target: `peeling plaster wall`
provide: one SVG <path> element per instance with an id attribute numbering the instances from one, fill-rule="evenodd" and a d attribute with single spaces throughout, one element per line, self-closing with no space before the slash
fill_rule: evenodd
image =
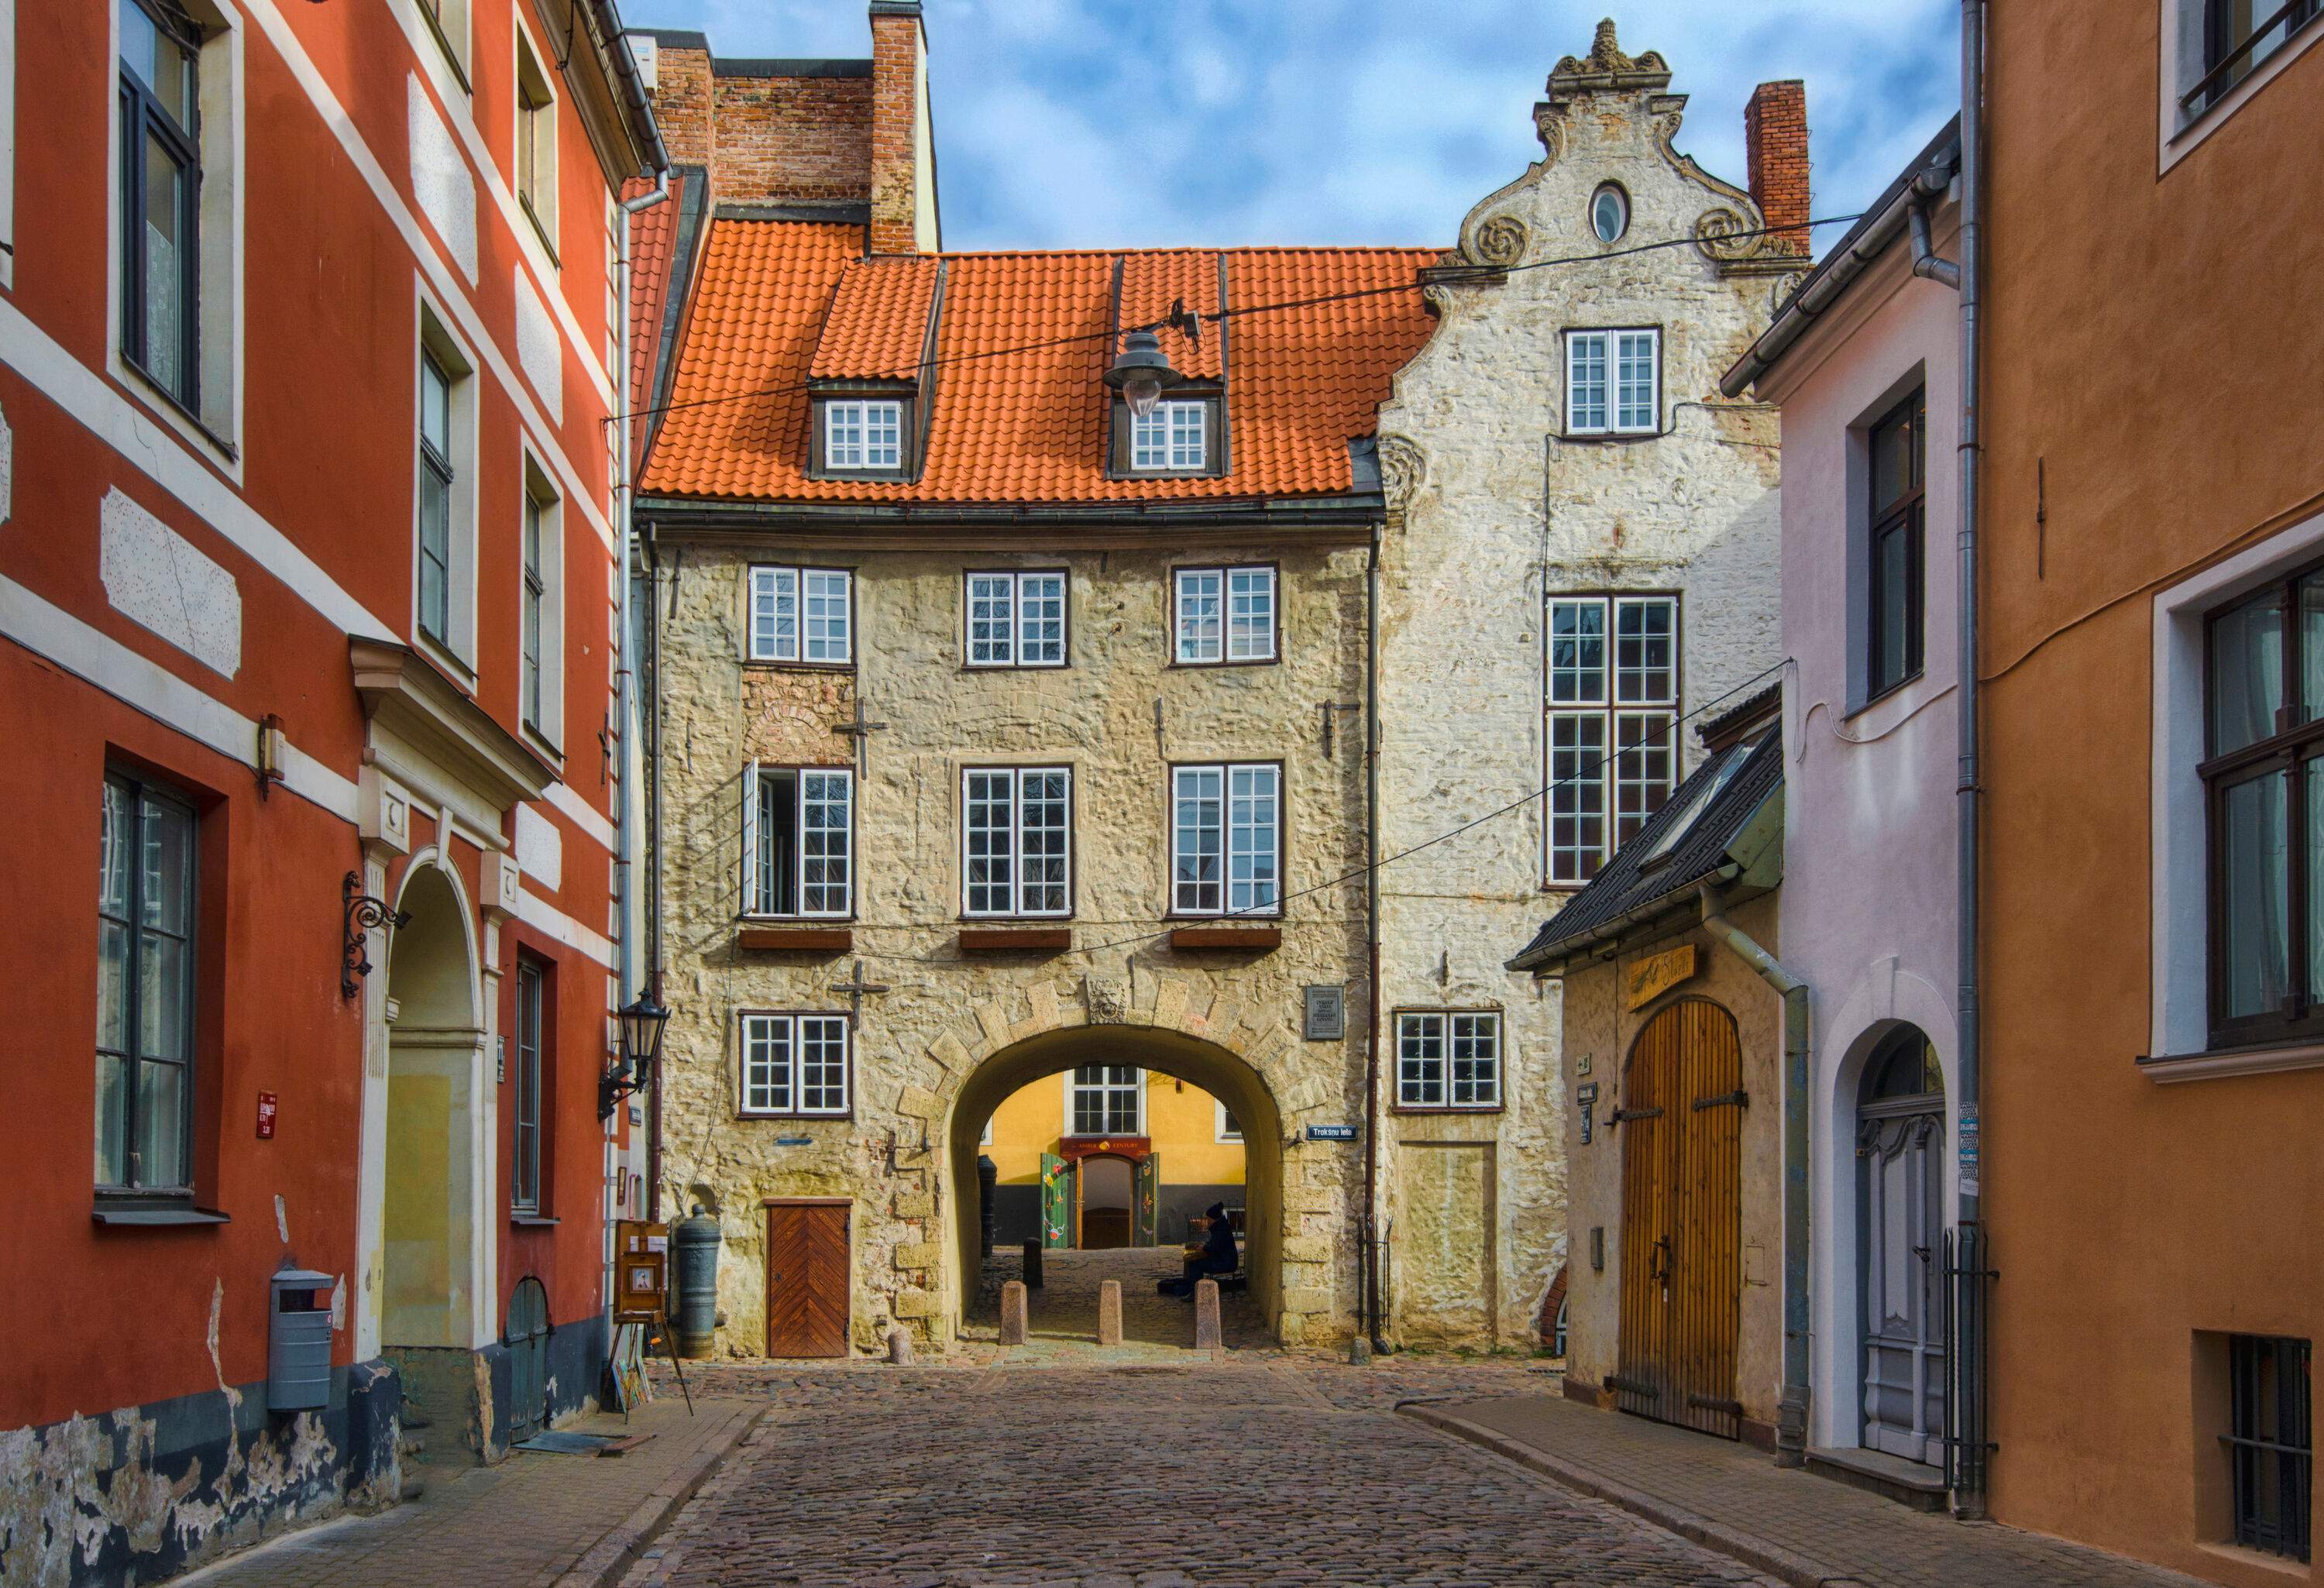
<path id="1" fill-rule="evenodd" d="M 1527 1346 L 1567 1248 L 1559 992 L 1500 967 L 1571 895 L 1545 889 L 1545 595 L 1601 590 L 1679 592 L 1683 713 L 1695 711 L 1779 658 L 1776 424 L 1771 411 L 1722 404 L 1716 381 L 1766 323 L 1772 297 L 1800 266 L 1746 242 L 1665 249 L 1428 290 L 1441 323 L 1380 411 L 1380 452 L 1390 514 L 1383 557 L 1381 852 L 1391 856 L 1508 805 L 1517 808 L 1388 867 L 1383 880 L 1383 1007 L 1500 1009 L 1504 1017 L 1504 1112 L 1388 1117 L 1382 1211 L 1397 1219 L 1392 1326 L 1406 1340 Z M 1759 226 L 1749 198 L 1670 150 L 1684 97 L 1665 93 L 1652 56 L 1622 61 L 1614 86 L 1578 89 L 1552 78 L 1550 100 L 1534 112 L 1546 157 L 1472 208 L 1461 232 L 1463 260 L 1500 269 L 1606 248 L 1589 227 L 1588 204 L 1601 182 L 1620 183 L 1632 215 L 1618 247 Z M 1662 436 L 1641 440 L 1563 440 L 1565 329 L 1646 326 L 1662 328 Z M 1448 1267 L 1482 1276 L 1496 1297 L 1489 1318 L 1442 1275 Z M 1394 1102 L 1393 1018 L 1383 1034 L 1384 1107 Z M 1681 724 L 1682 774 L 1699 759 L 1696 718 Z M 1445 1197 L 1475 1209 L 1475 1217 L 1448 1218 Z"/>
<path id="2" fill-rule="evenodd" d="M 1334 886 L 1290 903 L 1281 947 L 1269 953 L 1176 953 L 1163 941 L 1081 950 L 1159 931 L 1167 901 L 1167 762 L 1215 759 L 1284 761 L 1286 882 L 1292 892 L 1343 876 L 1363 857 L 1361 740 L 1342 723 L 1325 756 L 1318 706 L 1362 697 L 1364 551 L 1206 545 L 1202 560 L 1280 562 L 1284 660 L 1269 667 L 1171 669 L 1167 605 L 1172 556 L 1158 549 L 1068 549 L 1044 555 L 864 553 L 855 557 L 859 671 L 854 675 L 746 666 L 739 660 L 746 568 L 751 560 L 831 563 L 831 551 L 688 540 L 674 596 L 662 586 L 668 984 L 663 1085 L 665 1214 L 674 1221 L 707 1201 L 722 1221 L 719 1352 L 751 1355 L 764 1350 L 764 1197 L 842 1195 L 853 1200 L 853 1344 L 867 1352 L 894 1319 L 939 1343 L 952 1339 L 966 1267 L 954 1218 L 973 1215 L 974 1186 L 954 1184 L 952 1141 L 974 1163 L 975 1124 L 954 1116 L 962 1088 L 987 1060 L 1043 1033 L 1092 1031 L 1065 1063 L 1099 1062 L 1115 1028 L 1123 1051 L 1165 1032 L 1198 1039 L 1279 1114 L 1282 1135 L 1362 1117 L 1362 908 L 1360 884 Z M 852 952 L 773 954 L 736 947 L 742 770 L 745 761 L 848 764 L 858 685 L 872 733 L 857 801 L 858 887 Z M 959 955 L 958 784 L 964 765 L 1074 765 L 1075 951 L 1053 956 Z M 1292 1339 L 1346 1333 L 1354 1304 L 1353 1188 L 1360 1184 L 1360 1145 L 1286 1141 L 1273 1184 L 1250 1188 L 1254 1214 L 1282 1221 L 1252 1281 Z M 737 1010 L 847 1011 L 848 998 L 831 990 L 857 960 L 890 992 L 866 995 L 856 1029 L 853 1120 L 738 1119 Z M 963 571 L 1013 566 L 1070 568 L 1070 667 L 971 672 L 961 666 Z M 1297 1035 L 1302 986 L 1344 985 L 1350 1000 L 1346 1040 L 1308 1044 Z M 1223 1096 L 1225 1081 L 1188 1076 Z"/>

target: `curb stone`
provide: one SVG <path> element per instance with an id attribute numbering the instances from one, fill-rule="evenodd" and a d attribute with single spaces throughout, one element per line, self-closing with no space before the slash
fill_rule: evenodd
<path id="1" fill-rule="evenodd" d="M 761 1422 L 772 1407 L 762 1406 L 753 1410 L 735 1414 L 727 1433 L 708 1442 L 633 1509 L 630 1515 L 598 1540 L 574 1566 L 555 1579 L 553 1588 L 611 1588 L 654 1537 L 658 1536 L 725 1457 Z"/>
<path id="2" fill-rule="evenodd" d="M 1630 1488 L 1590 1469 L 1557 1459 L 1530 1445 L 1427 1404 L 1404 1400 L 1395 1408 L 1399 1414 L 1487 1449 L 1579 1492 L 1613 1505 L 1701 1546 L 1722 1553 L 1796 1588 L 1865 1588 L 1859 1579 L 1802 1555 L 1714 1521 L 1684 1508 Z"/>

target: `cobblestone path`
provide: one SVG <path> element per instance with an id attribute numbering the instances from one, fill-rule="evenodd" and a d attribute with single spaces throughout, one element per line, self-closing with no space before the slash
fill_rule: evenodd
<path id="1" fill-rule="evenodd" d="M 1750 1571 L 1393 1412 L 1402 1396 L 1537 1388 L 1540 1379 L 1509 1364 L 1410 1368 L 1389 1375 L 1258 1353 L 1243 1361 L 1150 1366 L 788 1371 L 761 1365 L 718 1376 L 721 1393 L 744 1389 L 772 1397 L 775 1408 L 629 1574 L 627 1584 L 967 1588 L 1232 1588 L 1244 1584 L 1549 1585 L 1759 1583 Z"/>
<path id="2" fill-rule="evenodd" d="M 1018 1360 L 1047 1362 L 1097 1357 L 1093 1347 L 1100 1284 L 1108 1279 L 1120 1282 L 1123 1299 L 1123 1346 L 1106 1361 L 1162 1362 L 1192 1350 L 1194 1309 L 1189 1301 L 1157 1294 L 1157 1280 L 1178 1279 L 1184 1271 L 1179 1246 L 1163 1248 L 1052 1251 L 1045 1254 L 1043 1287 L 1028 1293 L 1028 1342 L 1013 1354 Z M 962 1339 L 979 1344 L 997 1342 L 1000 1284 L 1021 1277 L 1022 1253 L 999 1252 L 987 1262 L 978 1298 L 963 1325 Z M 1244 1291 L 1221 1296 L 1222 1342 L 1229 1350 L 1265 1348 L 1273 1341 L 1258 1304 Z"/>

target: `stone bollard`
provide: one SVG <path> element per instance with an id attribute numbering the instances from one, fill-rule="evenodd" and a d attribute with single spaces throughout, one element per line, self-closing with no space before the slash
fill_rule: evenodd
<path id="1" fill-rule="evenodd" d="M 1120 1345 L 1122 1339 L 1121 1288 L 1119 1280 L 1108 1279 L 1101 1283 L 1098 1302 L 1097 1325 L 1097 1343 L 1102 1347 Z"/>
<path id="2" fill-rule="evenodd" d="M 1001 1288 L 999 1343 L 1003 1346 L 1022 1345 L 1027 1342 L 1028 1328 L 1028 1290 L 1022 1281 L 1005 1281 Z"/>
<path id="3" fill-rule="evenodd" d="M 1196 1282 L 1194 1301 L 1195 1321 L 1194 1348 L 1199 1349 L 1214 1349 L 1222 1346 L 1222 1337 L 1219 1288 L 1215 1279 L 1203 1279 Z"/>
<path id="4" fill-rule="evenodd" d="M 1028 1288 L 1038 1289 L 1043 1287 L 1043 1251 L 1040 1239 L 1028 1239 L 1023 1244 L 1022 1272 L 1023 1281 Z"/>
<path id="5" fill-rule="evenodd" d="M 914 1366 L 915 1359 L 911 1337 L 908 1329 L 899 1325 L 891 1328 L 887 1335 L 888 1360 L 891 1365 Z"/>
<path id="6" fill-rule="evenodd" d="M 1369 1364 L 1371 1360 L 1371 1353 L 1369 1340 L 1360 1330 L 1350 1338 L 1347 1361 L 1351 1365 L 1361 1367 Z"/>

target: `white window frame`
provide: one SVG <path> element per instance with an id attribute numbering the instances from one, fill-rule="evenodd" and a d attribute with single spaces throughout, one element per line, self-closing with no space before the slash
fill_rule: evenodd
<path id="1" fill-rule="evenodd" d="M 964 917 L 973 919 L 1070 919 L 1074 904 L 1073 769 L 1069 764 L 1024 767 L 964 767 L 961 773 L 960 841 L 961 907 Z M 1033 778 L 1062 778 L 1063 828 L 1040 827 L 1039 832 L 1063 831 L 1064 876 L 1059 882 L 1034 883 L 1028 881 L 1025 780 Z M 1004 875 L 998 881 L 973 881 L 972 870 L 978 857 L 996 860 L 1003 863 Z M 1002 845 L 984 858 L 972 855 L 975 836 L 998 831 Z M 1055 907 L 1027 907 L 1026 893 L 1035 887 L 1056 889 Z M 1005 811 L 997 829 L 990 818 L 1005 799 Z M 989 818 L 981 826 L 973 819 L 981 810 Z"/>
<path id="2" fill-rule="evenodd" d="M 848 919 L 853 913 L 857 858 L 854 838 L 855 793 L 853 770 L 846 767 L 761 765 L 754 762 L 745 767 L 742 781 L 742 853 L 739 896 L 742 919 L 770 920 Z M 770 854 L 762 875 L 761 807 L 767 785 L 788 777 L 794 781 L 790 839 L 797 871 L 786 889 L 774 875 Z M 831 808 L 833 788 L 838 789 L 845 808 L 845 823 L 835 828 L 827 825 L 813 829 L 826 836 L 823 854 L 808 855 L 809 804 Z M 811 882 L 807 873 L 811 858 L 824 861 L 824 880 Z M 824 798 L 810 800 L 810 780 L 823 784 Z M 830 880 L 834 862 L 844 873 L 836 882 Z M 826 838 L 835 830 L 841 836 L 835 849 Z M 819 894 L 809 908 L 811 891 Z"/>
<path id="3" fill-rule="evenodd" d="M 853 573 L 846 568 L 760 564 L 748 568 L 744 584 L 743 660 L 822 668 L 853 667 Z"/>
<path id="4" fill-rule="evenodd" d="M 1263 665 L 1280 660 L 1277 636 L 1281 622 L 1279 568 L 1274 564 L 1185 566 L 1172 569 L 1173 662 L 1178 666 Z M 1262 614 L 1266 621 L 1255 626 L 1250 620 Z"/>
<path id="5" fill-rule="evenodd" d="M 476 674 L 476 587 L 479 402 L 476 358 L 449 329 L 449 317 L 423 297 L 412 357 L 414 406 L 411 414 L 412 484 L 411 638 L 415 646 L 450 668 L 463 683 L 473 683 Z M 422 357 L 431 355 L 448 379 L 451 484 L 447 553 L 447 634 L 440 637 L 424 632 L 420 621 L 420 540 L 424 460 L 420 437 L 425 392 Z"/>
<path id="6" fill-rule="evenodd" d="M 1148 1117 L 1147 1103 L 1148 1071 L 1133 1066 L 1100 1065 L 1072 1067 L 1064 1072 L 1064 1107 L 1061 1137 L 1075 1140 L 1094 1140 L 1118 1136 L 1143 1138 L 1146 1134 Z M 1082 1131 L 1076 1129 L 1076 1098 L 1083 1091 L 1110 1094 L 1134 1091 L 1135 1103 L 1134 1128 L 1124 1131 Z M 1128 1083 L 1104 1080 L 1085 1084 L 1079 1081 L 1079 1072 L 1085 1067 L 1104 1071 L 1120 1068 L 1130 1068 L 1134 1079 Z M 1100 1110 L 1102 1118 L 1107 1109 L 1102 1101 Z"/>
<path id="7" fill-rule="evenodd" d="M 1545 599 L 1544 632 L 1544 875 L 1546 887 L 1569 888 L 1584 885 L 1674 792 L 1684 773 L 1677 725 L 1683 674 L 1683 627 L 1680 596 L 1674 592 L 1552 592 Z M 1626 613 L 1667 612 L 1668 667 L 1651 669 L 1641 655 L 1625 656 L 1623 628 Z M 1580 829 L 1594 820 L 1598 834 L 1594 844 Z M 1659 693 L 1652 687 L 1655 671 L 1665 674 L 1665 686 Z"/>
<path id="8" fill-rule="evenodd" d="M 1574 436 L 1657 435 L 1661 430 L 1660 333 L 1657 328 L 1611 328 L 1565 332 L 1565 434 Z"/>
<path id="9" fill-rule="evenodd" d="M 245 32 L 238 0 L 179 0 L 204 32 L 198 67 L 198 140 L 201 169 L 197 237 L 198 339 L 197 409 L 190 413 L 128 360 L 123 347 L 122 129 L 115 95 L 109 88 L 105 98 L 106 166 L 106 345 L 107 372 L 148 416 L 163 424 L 238 485 L 244 482 L 245 264 L 243 244 L 246 202 Z M 108 86 L 116 81 L 122 48 L 118 0 L 106 0 Z M 13 73 L 15 39 L 12 26 L 6 39 Z"/>
<path id="10" fill-rule="evenodd" d="M 519 209 L 524 214 L 552 265 L 558 263 L 559 103 L 553 73 L 543 62 L 555 59 L 534 42 L 519 4 L 511 6 L 514 14 L 512 70 L 512 135 L 510 187 Z M 532 156 L 534 180 L 529 184 L 524 180 L 528 150 Z M 528 94 L 540 97 L 528 104 Z"/>
<path id="11" fill-rule="evenodd" d="M 899 398 L 829 398 L 820 402 L 824 469 L 833 472 L 901 475 L 907 452 L 904 420 L 905 403 Z M 884 441 L 874 439 L 884 433 Z"/>
<path id="12" fill-rule="evenodd" d="M 2158 69 L 2157 176 L 2170 170 L 2236 115 L 2238 110 L 2324 36 L 2324 22 L 2311 22 L 2270 48 L 2234 87 L 2204 107 L 2190 112 L 2179 101 L 2205 76 L 2204 0 L 2158 0 Z M 2271 14 L 2276 6 L 2269 4 L 2259 14 Z"/>
<path id="13" fill-rule="evenodd" d="M 852 1113 L 853 1062 L 852 1020 L 844 1014 L 818 1011 L 751 1011 L 738 1013 L 739 1115 L 751 1118 L 846 1118 Z M 827 1094 L 833 1086 L 829 1045 L 837 1042 L 835 1102 Z M 827 1094 L 810 1105 L 808 1094 L 819 1090 Z"/>
<path id="14" fill-rule="evenodd" d="M 1148 415 L 1130 414 L 1130 468 L 1134 473 L 1201 473 L 1209 467 L 1208 400 L 1160 401 Z"/>
<path id="15" fill-rule="evenodd" d="M 1240 1121 L 1233 1116 L 1222 1101 L 1214 1096 L 1214 1144 L 1241 1146 L 1246 1144 Z"/>
<path id="16" fill-rule="evenodd" d="M 963 651 L 965 666 L 974 669 L 1060 669 L 1068 665 L 1070 637 L 1070 577 L 1065 569 L 985 570 L 965 571 L 963 585 Z M 1047 608 L 1054 602 L 1057 632 L 1053 642 L 1037 628 L 1051 620 Z"/>
<path id="17" fill-rule="evenodd" d="M 527 566 L 524 543 L 527 523 L 521 518 L 519 540 L 519 720 L 525 730 L 555 757 L 561 757 L 564 724 L 565 566 L 563 501 L 546 464 L 528 448 L 523 452 L 520 513 L 538 511 L 540 542 L 538 574 L 540 577 L 539 710 L 532 713 L 523 660 L 525 611 L 533 569 Z"/>
<path id="18" fill-rule="evenodd" d="M 1396 1016 L 1397 1109 L 1405 1112 L 1494 1112 L 1504 1108 L 1503 1080 L 1506 1071 L 1503 1015 L 1499 1010 L 1434 1009 L 1399 1011 Z M 1473 1067 L 1468 1078 L 1460 1077 L 1463 1043 L 1470 1048 L 1465 1060 Z M 1413 1048 L 1433 1042 L 1434 1054 Z M 1438 1094 L 1433 1100 L 1425 1095 L 1432 1084 Z M 1485 1073 L 1476 1071 L 1480 1060 Z"/>
<path id="19" fill-rule="evenodd" d="M 1284 911 L 1284 775 L 1279 762 L 1196 762 L 1170 768 L 1170 910 L 1172 917 L 1279 919 Z M 1264 854 L 1271 868 L 1271 899 L 1264 906 L 1256 902 L 1258 878 L 1250 879 L 1250 902 L 1237 906 L 1237 882 L 1232 874 L 1238 829 L 1237 801 L 1262 799 L 1271 803 L 1273 818 L 1264 852 L 1257 846 L 1258 824 L 1245 824 L 1252 836 L 1251 854 Z M 1218 874 L 1213 882 L 1181 877 L 1182 841 L 1190 833 L 1216 832 Z M 1217 801 L 1215 826 L 1197 821 L 1190 826 L 1183 817 L 1186 803 L 1213 798 Z M 1236 793 L 1237 780 L 1244 777 L 1267 779 L 1267 792 Z M 1217 779 L 1215 797 L 1200 792 L 1201 779 Z M 1218 903 L 1204 904 L 1204 889 L 1216 889 Z"/>
<path id="20" fill-rule="evenodd" d="M 424 30 L 433 34 L 452 66 L 462 90 L 473 94 L 469 67 L 472 46 L 471 0 L 413 0 Z"/>

